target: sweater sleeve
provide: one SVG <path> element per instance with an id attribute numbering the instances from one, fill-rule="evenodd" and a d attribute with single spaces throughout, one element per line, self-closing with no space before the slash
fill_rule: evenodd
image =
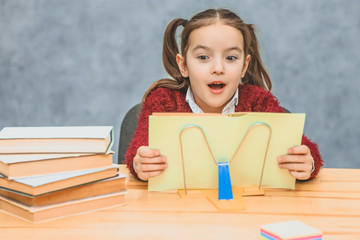
<path id="1" fill-rule="evenodd" d="M 146 146 L 148 141 L 147 137 L 148 131 L 148 118 L 150 114 L 151 116 L 151 110 L 146 107 L 145 103 L 143 103 L 143 104 L 141 112 L 139 116 L 137 128 L 133 136 L 133 138 L 129 146 L 125 155 L 125 162 L 131 174 L 132 174 L 137 177 L 137 175 L 134 169 L 133 164 L 133 159 L 137 153 L 137 149 L 141 146 Z"/>
<path id="2" fill-rule="evenodd" d="M 148 146 L 148 134 L 149 116 L 154 112 L 164 112 L 171 111 L 174 101 L 169 94 L 169 92 L 161 88 L 158 88 L 152 92 L 145 100 L 142 105 L 142 109 L 139 116 L 137 128 L 135 132 L 132 140 L 129 146 L 125 155 L 125 162 L 131 174 L 132 174 L 136 177 L 138 177 L 134 169 L 133 164 L 133 160 L 137 152 L 137 149 L 141 146 Z"/>
<path id="3" fill-rule="evenodd" d="M 314 161 L 314 166 L 315 168 L 310 177 L 311 178 L 312 178 L 316 177 L 320 170 L 320 169 L 323 165 L 323 161 L 318 148 L 317 144 L 311 141 L 304 135 L 303 134 L 302 141 L 302 145 L 305 145 L 310 149 L 312 157 L 313 157 Z"/>

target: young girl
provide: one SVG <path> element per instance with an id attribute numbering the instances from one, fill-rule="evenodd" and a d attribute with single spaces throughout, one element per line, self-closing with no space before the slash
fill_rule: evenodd
<path id="1" fill-rule="evenodd" d="M 182 112 L 209 113 L 258 112 L 284 112 L 277 99 L 270 93 L 271 87 L 271 81 L 264 67 L 259 53 L 258 44 L 253 25 L 244 23 L 234 12 L 223 9 L 209 9 L 196 15 L 188 21 L 184 19 L 178 18 L 169 23 L 164 35 L 163 50 L 163 63 L 166 70 L 173 79 L 163 79 L 156 82 L 150 87 L 144 95 L 142 109 L 135 134 L 125 156 L 125 161 L 131 173 L 143 181 L 162 173 L 167 167 L 167 158 L 157 150 L 148 148 L 148 117 L 154 112 Z M 291 175 L 300 180 L 306 180 L 317 175 L 323 163 L 317 145 L 303 136 L 301 145 L 288 149 L 288 155 L 278 156 L 279 168 L 288 169 Z M 181 38 L 181 52 L 179 52 L 176 40 L 176 31 L 179 26 L 183 27 Z"/>

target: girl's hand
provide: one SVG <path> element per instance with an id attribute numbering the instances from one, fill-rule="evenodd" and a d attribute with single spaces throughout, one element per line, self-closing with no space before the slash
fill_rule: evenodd
<path id="1" fill-rule="evenodd" d="M 278 157 L 279 167 L 283 169 L 288 169 L 290 174 L 296 178 L 297 179 L 302 180 L 306 180 L 310 178 L 311 173 L 313 166 L 313 161 L 314 161 L 309 148 L 305 145 L 299 145 L 301 146 L 296 146 L 288 150 L 288 155 L 285 155 Z"/>
<path id="2" fill-rule="evenodd" d="M 151 149 L 150 150 L 148 146 L 142 146 L 138 148 L 136 156 L 134 158 L 134 167 L 137 174 L 140 179 L 145 181 L 152 177 L 156 176 L 162 173 L 168 166 L 166 162 L 166 160 L 167 160 L 165 156 L 161 156 L 159 150 L 155 150 Z"/>

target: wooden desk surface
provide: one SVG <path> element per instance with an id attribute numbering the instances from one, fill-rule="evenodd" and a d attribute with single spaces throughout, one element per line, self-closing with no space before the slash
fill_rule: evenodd
<path id="1" fill-rule="evenodd" d="M 297 183 L 295 191 L 274 189 L 265 191 L 265 196 L 245 197 L 246 210 L 235 212 L 219 212 L 206 198 L 186 199 L 181 199 L 176 192 L 148 192 L 146 183 L 137 181 L 130 177 L 128 183 L 127 205 L 69 217 L 39 224 L 31 224 L 0 211 L 0 240 L 12 239 L 151 239 L 259 239 L 260 225 L 280 221 L 299 220 L 323 231 L 323 239 L 360 239 L 360 169 L 322 169 L 318 177 L 311 181 Z M 126 171 L 123 165 L 121 171 Z"/>

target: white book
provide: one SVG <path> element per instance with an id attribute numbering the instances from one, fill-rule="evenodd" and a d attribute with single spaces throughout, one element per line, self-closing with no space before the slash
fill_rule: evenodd
<path id="1" fill-rule="evenodd" d="M 104 179 L 118 175 L 118 167 L 117 163 L 107 167 L 94 169 L 89 169 L 51 174 L 44 175 L 19 178 L 11 180 L 0 174 L 0 187 L 13 190 L 31 195 L 38 195 L 71 187 L 99 180 Z"/>
<path id="2" fill-rule="evenodd" d="M 70 126 L 68 127 L 5 127 L 0 132 L 0 154 L 9 153 L 90 153 L 107 153 L 110 151 L 113 144 L 114 137 L 113 126 Z"/>

